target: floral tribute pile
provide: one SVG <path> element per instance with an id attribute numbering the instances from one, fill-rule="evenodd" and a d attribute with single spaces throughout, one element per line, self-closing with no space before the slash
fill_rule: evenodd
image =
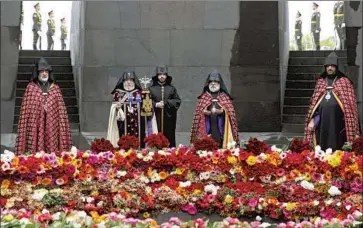
<path id="1" fill-rule="evenodd" d="M 1 155 L 0 169 L 1 191 L 1 219 L 2 227 L 11 227 L 22 224 L 52 224 L 52 227 L 64 227 L 68 224 L 76 224 L 75 227 L 112 227 L 116 226 L 159 227 L 267 227 L 272 224 L 259 221 L 260 216 L 287 221 L 282 223 L 277 222 L 274 227 L 306 227 L 327 226 L 342 227 L 358 225 L 362 222 L 362 154 L 340 151 L 323 151 L 318 147 L 313 150 L 306 149 L 306 143 L 296 140 L 289 147 L 300 152 L 284 151 L 275 147 L 269 148 L 262 142 L 252 138 L 243 148 L 234 148 L 235 144 L 228 145 L 230 149 L 198 150 L 194 147 L 189 148 L 181 145 L 177 148 L 155 149 L 166 145 L 161 135 L 152 137 L 149 142 L 153 149 L 129 150 L 111 148 L 106 139 L 100 139 L 95 149 L 106 147 L 111 151 L 81 151 L 74 148 L 69 152 L 53 154 L 38 153 L 33 155 L 17 156 L 8 151 Z M 182 211 L 194 215 L 200 212 L 210 214 L 218 214 L 227 218 L 222 221 L 213 223 L 201 218 L 183 222 L 176 218 L 171 218 L 169 222 L 158 225 L 151 217 L 171 211 Z M 256 218 L 256 221 L 248 222 L 238 220 L 242 217 Z M 208 141 L 208 145 L 215 146 Z"/>

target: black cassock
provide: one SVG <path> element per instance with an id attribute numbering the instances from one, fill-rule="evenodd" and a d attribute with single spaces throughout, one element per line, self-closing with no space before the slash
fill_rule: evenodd
<path id="1" fill-rule="evenodd" d="M 164 87 L 164 120 L 163 133 L 169 141 L 169 147 L 176 147 L 175 137 L 175 133 L 177 116 L 177 111 L 181 104 L 181 100 L 177 92 L 176 88 L 168 83 L 161 85 L 157 83 L 152 84 L 149 88 L 153 102 L 157 123 L 158 128 L 158 132 L 162 132 L 161 125 L 161 119 L 162 119 L 161 115 L 162 109 L 160 108 L 156 108 L 155 105 L 158 101 L 159 103 L 162 99 L 162 87 Z"/>

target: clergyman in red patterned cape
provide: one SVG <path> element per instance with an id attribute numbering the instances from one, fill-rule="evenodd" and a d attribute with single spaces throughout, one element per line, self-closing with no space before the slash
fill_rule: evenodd
<path id="1" fill-rule="evenodd" d="M 339 70 L 339 64 L 337 55 L 333 52 L 326 58 L 324 66 L 326 70 L 318 77 L 313 95 L 311 99 L 309 108 L 305 123 L 305 138 L 314 146 L 319 145 L 324 150 L 331 148 L 333 151 L 342 149 L 345 142 L 352 142 L 360 134 L 359 119 L 355 93 L 353 88 L 353 84 L 349 78 Z"/>
<path id="2" fill-rule="evenodd" d="M 236 142 L 239 145 L 238 129 L 234 107 L 232 103 L 232 99 L 227 90 L 227 89 L 219 72 L 215 71 L 209 74 L 204 86 L 203 93 L 198 97 L 199 101 L 196 108 L 191 133 L 191 144 L 197 139 L 200 139 L 208 135 L 218 142 L 221 148 L 227 148 L 228 143 Z"/>
<path id="3" fill-rule="evenodd" d="M 42 151 L 49 153 L 63 151 L 68 151 L 71 149 L 72 143 L 70 128 L 66 107 L 59 86 L 55 84 L 52 72 L 52 68 L 44 58 L 41 58 L 35 66 L 33 74 L 28 85 L 27 85 L 21 106 L 20 117 L 18 124 L 18 131 L 15 148 L 15 154 L 23 154 L 27 152 L 34 153 Z"/>

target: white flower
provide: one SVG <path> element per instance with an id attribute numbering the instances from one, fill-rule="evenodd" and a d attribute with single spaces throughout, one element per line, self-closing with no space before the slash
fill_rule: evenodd
<path id="1" fill-rule="evenodd" d="M 46 194 L 48 194 L 48 190 L 46 189 L 38 189 L 33 191 L 35 192 L 32 195 L 32 199 L 39 201 L 41 201 Z"/>
<path id="2" fill-rule="evenodd" d="M 26 226 L 28 224 L 32 224 L 32 222 L 29 222 L 31 221 L 27 218 L 23 218 L 19 220 L 19 222 L 21 225 L 25 225 Z"/>
<path id="3" fill-rule="evenodd" d="M 166 151 L 162 150 L 160 150 L 159 149 L 158 154 L 165 156 L 170 155 L 170 153 Z"/>
<path id="4" fill-rule="evenodd" d="M 332 149 L 330 148 L 329 147 L 326 151 L 327 156 L 328 155 L 331 155 L 332 153 Z"/>
<path id="5" fill-rule="evenodd" d="M 187 182 L 179 182 L 180 186 L 180 187 L 184 188 L 187 187 L 191 185 L 191 182 L 189 181 L 185 181 Z"/>
<path id="6" fill-rule="evenodd" d="M 105 202 L 101 201 L 97 203 L 97 207 L 98 207 L 102 208 L 103 207 L 103 203 Z"/>
<path id="7" fill-rule="evenodd" d="M 150 182 L 149 178 L 145 177 L 147 176 L 142 175 L 139 179 L 141 182 L 146 183 L 146 184 Z"/>
<path id="8" fill-rule="evenodd" d="M 117 171 L 116 176 L 119 178 L 124 176 L 128 173 L 125 171 Z"/>
<path id="9" fill-rule="evenodd" d="M 341 191 L 335 186 L 331 186 L 329 190 L 328 189 L 328 193 L 332 196 L 339 195 L 341 195 Z"/>
<path id="10" fill-rule="evenodd" d="M 329 205 L 333 203 L 333 199 L 330 198 L 329 200 L 325 202 L 328 206 Z"/>
<path id="11" fill-rule="evenodd" d="M 231 168 L 229 171 L 232 175 L 236 173 L 235 169 Z"/>
<path id="12" fill-rule="evenodd" d="M 73 145 L 70 151 L 72 153 L 77 154 L 77 150 L 79 150 L 74 146 Z"/>
<path id="13" fill-rule="evenodd" d="M 262 219 L 260 216 L 256 216 L 256 219 L 257 221 L 261 221 Z"/>
<path id="14" fill-rule="evenodd" d="M 345 209 L 349 211 L 350 210 L 352 206 L 351 205 L 348 205 L 344 208 L 347 208 Z"/>
<path id="15" fill-rule="evenodd" d="M 271 147 L 271 151 L 272 151 L 280 153 L 282 152 L 282 149 L 276 147 L 276 145 L 274 145 Z"/>
<path id="16" fill-rule="evenodd" d="M 56 179 L 56 184 L 59 185 L 63 185 L 64 183 L 64 179 L 63 178 L 60 178 Z"/>
<path id="17" fill-rule="evenodd" d="M 43 151 L 39 152 L 38 151 L 35 155 L 36 158 L 42 158 L 45 154 L 45 152 Z"/>
<path id="18" fill-rule="evenodd" d="M 301 186 L 306 189 L 313 191 L 314 189 L 314 185 L 311 183 L 305 180 L 301 182 Z"/>
<path id="19" fill-rule="evenodd" d="M 240 148 L 236 148 L 236 150 L 235 148 L 232 154 L 237 157 L 239 156 L 240 152 Z"/>
<path id="20" fill-rule="evenodd" d="M 204 173 L 200 173 L 199 178 L 202 180 L 208 180 L 210 177 L 210 172 L 202 172 Z"/>
<path id="21" fill-rule="evenodd" d="M 227 148 L 230 149 L 234 149 L 236 145 L 236 142 L 232 141 L 233 142 L 228 142 L 227 144 Z"/>
<path id="22" fill-rule="evenodd" d="M 56 212 L 58 213 L 54 213 L 52 216 L 53 219 L 56 220 L 60 220 L 61 212 Z"/>
<path id="23" fill-rule="evenodd" d="M 86 197 L 87 204 L 88 203 L 90 203 L 94 201 L 94 198 L 92 197 Z"/>
<path id="24" fill-rule="evenodd" d="M 11 167 L 9 163 L 8 162 L 4 162 L 1 167 L 2 170 L 5 171 L 9 170 Z"/>
<path id="25" fill-rule="evenodd" d="M 216 195 L 218 190 L 220 187 L 218 186 L 216 186 L 212 184 L 208 185 L 207 184 L 204 188 L 204 191 L 208 193 L 211 193 L 212 195 Z"/>
<path id="26" fill-rule="evenodd" d="M 264 160 L 266 159 L 267 155 L 264 153 L 262 153 L 258 156 Z"/>
<path id="27" fill-rule="evenodd" d="M 12 152 L 8 150 L 4 150 L 4 153 L 2 154 L 0 154 L 0 160 L 3 162 L 11 162 L 15 156 L 16 155 Z"/>
<path id="28" fill-rule="evenodd" d="M 321 151 L 321 148 L 318 144 L 315 148 L 315 152 Z"/>
<path id="29" fill-rule="evenodd" d="M 137 158 L 142 159 L 143 157 L 144 156 L 140 153 L 137 153 Z"/>
<path id="30" fill-rule="evenodd" d="M 314 206 L 318 206 L 319 205 L 319 201 L 315 200 L 313 202 Z"/>
<path id="31" fill-rule="evenodd" d="M 49 211 L 47 209 L 43 209 L 42 212 L 42 214 L 49 214 Z"/>
<path id="32" fill-rule="evenodd" d="M 280 153 L 280 158 L 283 159 L 285 159 L 287 157 L 287 153 L 283 152 Z"/>
<path id="33" fill-rule="evenodd" d="M 341 206 L 341 202 L 339 202 L 336 204 L 339 208 Z"/>
<path id="34" fill-rule="evenodd" d="M 260 225 L 259 226 L 259 227 L 264 228 L 270 227 L 272 225 L 270 223 L 264 222 Z"/>

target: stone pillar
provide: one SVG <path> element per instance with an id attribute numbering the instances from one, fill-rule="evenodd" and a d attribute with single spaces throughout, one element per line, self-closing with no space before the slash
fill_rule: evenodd
<path id="1" fill-rule="evenodd" d="M 21 1 L 0 1 L 1 13 L 1 81 L 1 133 L 12 133 L 13 125 L 13 117 L 15 102 L 15 85 L 17 74 L 18 63 L 19 47 L 20 22 L 21 8 Z"/>
<path id="2" fill-rule="evenodd" d="M 363 66 L 362 51 L 363 47 L 362 45 L 363 41 L 362 34 L 362 13 L 363 3 L 360 1 L 346 1 L 345 4 L 345 19 L 346 27 L 347 43 L 347 47 L 348 65 L 346 71 L 348 76 L 354 81 L 358 103 L 358 108 L 360 116 L 361 125 L 363 128 L 363 107 L 362 103 L 363 99 Z"/>
<path id="3" fill-rule="evenodd" d="M 236 98 L 234 102 L 236 109 L 236 113 L 240 130 L 246 132 L 277 132 L 281 131 L 280 87 L 280 73 L 279 69 L 280 65 L 279 56 L 279 27 L 278 2 L 262 2 L 244 1 L 240 3 L 240 22 L 234 42 L 230 67 L 232 86 L 232 96 Z"/>

